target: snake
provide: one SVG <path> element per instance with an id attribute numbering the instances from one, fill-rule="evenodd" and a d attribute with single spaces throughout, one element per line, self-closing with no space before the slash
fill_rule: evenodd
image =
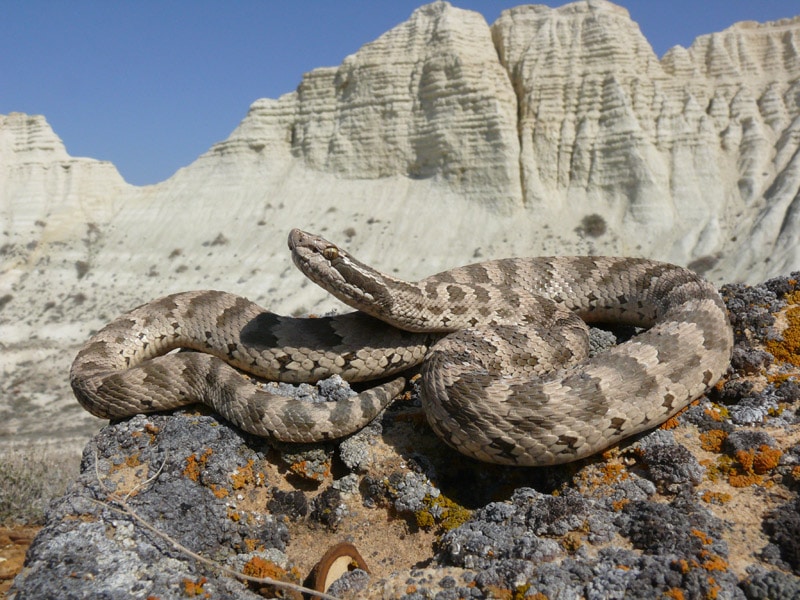
<path id="1" fill-rule="evenodd" d="M 139 306 L 100 329 L 79 349 L 70 369 L 70 384 L 79 403 L 93 415 L 110 420 L 202 403 L 245 432 L 285 442 L 322 442 L 345 437 L 365 427 L 406 388 L 406 372 L 417 368 L 422 409 L 432 430 L 448 445 L 467 456 L 489 463 L 522 466 L 556 465 L 585 458 L 665 422 L 704 393 L 724 375 L 730 362 L 734 338 L 723 300 L 714 286 L 696 273 L 676 265 L 640 257 L 566 256 L 497 259 L 456 267 L 411 283 L 378 271 L 322 237 L 293 228 L 288 237 L 293 263 L 309 278 L 356 311 L 321 317 L 287 317 L 269 311 L 241 296 L 217 290 L 179 292 Z M 337 374 L 348 382 L 378 382 L 358 393 L 325 403 L 277 395 L 246 375 L 288 383 L 315 382 Z M 605 324 L 638 327 L 631 338 L 595 354 L 589 352 L 588 325 Z"/>

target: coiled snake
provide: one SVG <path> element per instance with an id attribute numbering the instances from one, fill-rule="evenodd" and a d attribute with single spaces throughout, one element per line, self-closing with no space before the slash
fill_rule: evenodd
<path id="1" fill-rule="evenodd" d="M 286 441 L 305 442 L 338 438 L 366 426 L 405 386 L 402 376 L 347 399 L 317 404 L 270 394 L 247 380 L 236 368 L 264 378 L 291 382 L 316 381 L 337 373 L 350 382 L 390 377 L 422 362 L 422 402 L 431 427 L 445 442 L 464 454 L 489 462 L 517 465 L 550 465 L 582 458 L 665 421 L 715 383 L 727 369 L 732 349 L 732 333 L 722 299 L 711 284 L 687 269 L 644 259 L 600 257 L 515 258 L 491 261 L 455 268 L 411 284 L 378 272 L 322 238 L 294 229 L 288 237 L 294 263 L 311 279 L 359 311 L 331 317 L 299 319 L 276 315 L 241 297 L 213 290 L 173 294 L 143 305 L 116 319 L 91 338 L 79 352 L 70 370 L 71 385 L 82 407 L 98 417 L 117 418 L 202 402 L 245 431 Z M 588 358 L 586 322 L 618 323 L 649 328 L 628 341 Z M 167 354 L 178 347 L 199 351 Z"/>

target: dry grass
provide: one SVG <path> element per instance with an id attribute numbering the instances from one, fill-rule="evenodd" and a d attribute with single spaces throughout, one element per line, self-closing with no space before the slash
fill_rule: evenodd
<path id="1" fill-rule="evenodd" d="M 0 524 L 19 524 L 36 525 L 44 523 L 44 513 L 52 500 L 61 496 L 68 485 L 78 474 L 79 456 L 73 451 L 66 451 L 53 446 L 32 445 L 11 449 L 0 450 Z"/>

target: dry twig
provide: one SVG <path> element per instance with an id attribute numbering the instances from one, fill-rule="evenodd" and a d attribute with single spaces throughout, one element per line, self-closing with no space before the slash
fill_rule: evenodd
<path id="1" fill-rule="evenodd" d="M 109 490 L 101 478 L 98 467 L 99 459 L 97 452 L 95 452 L 95 472 L 98 483 L 106 493 L 110 501 L 119 506 L 114 506 L 110 503 L 92 499 L 93 502 L 110 510 L 128 515 L 143 527 L 167 542 L 180 552 L 200 562 L 218 569 L 228 575 L 241 580 L 312 595 L 322 600 L 341 600 L 337 597 L 296 584 L 267 577 L 260 578 L 247 575 L 225 566 L 218 562 L 200 555 L 187 548 L 167 534 L 159 530 L 133 510 L 128 503 L 128 499 L 136 492 L 156 479 L 162 471 L 166 463 L 166 457 L 157 471 L 153 476 L 144 481 L 139 483 L 124 496 Z"/>

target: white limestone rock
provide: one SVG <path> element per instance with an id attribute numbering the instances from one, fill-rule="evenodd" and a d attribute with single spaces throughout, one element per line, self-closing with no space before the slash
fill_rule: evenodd
<path id="1" fill-rule="evenodd" d="M 232 134 L 165 182 L 140 188 L 126 184 L 111 163 L 70 157 L 43 117 L 13 114 L 0 118 L 0 397 L 14 399 L 0 407 L 0 437 L 42 434 L 57 417 L 61 432 L 80 432 L 93 423 L 70 397 L 66 374 L 75 349 L 94 330 L 126 309 L 164 294 L 188 289 L 215 288 L 242 294 L 279 312 L 325 311 L 340 305 L 294 270 L 287 253 L 286 234 L 294 226 L 321 233 L 381 269 L 411 280 L 457 265 L 493 257 L 577 253 L 644 255 L 692 266 L 716 282 L 739 280 L 755 282 L 800 267 L 800 18 L 762 24 L 745 23 L 697 39 L 689 48 L 674 47 L 660 61 L 625 10 L 602 0 L 591 0 L 558 7 L 524 6 L 504 12 L 491 28 L 480 15 L 439 2 L 419 8 L 410 18 L 333 67 L 307 73 L 296 91 L 278 98 L 257 100 Z"/>
<path id="2" fill-rule="evenodd" d="M 76 210 L 81 211 L 81 215 L 75 215 L 82 225 L 96 218 L 101 220 L 112 211 L 110 205 L 129 187 L 110 162 L 84 158 L 74 158 L 68 155 L 61 140 L 56 136 L 43 116 L 31 116 L 20 113 L 12 113 L 7 116 L 0 115 L 0 204 L 4 217 L 2 235 L 7 239 L 18 234 L 25 243 L 35 240 L 40 232 L 34 227 L 45 228 L 55 226 L 55 221 Z M 46 221 L 51 218 L 55 219 L 50 226 Z"/>
<path id="3" fill-rule="evenodd" d="M 442 1 L 418 8 L 408 20 L 346 58 L 338 68 L 319 68 L 305 75 L 296 92 L 281 97 L 278 101 L 260 100 L 253 104 L 246 119 L 227 141 L 212 149 L 220 153 L 246 142 L 253 149 L 267 148 L 272 152 L 302 158 L 311 169 L 336 173 L 349 178 L 382 178 L 400 175 L 412 178 L 441 178 L 466 197 L 505 208 L 519 204 L 521 195 L 518 162 L 519 146 L 516 125 L 516 101 L 508 75 L 498 62 L 490 31 L 480 14 L 457 9 Z"/>
<path id="4" fill-rule="evenodd" d="M 789 241 L 781 243 L 781 256 L 775 257 L 771 247 L 787 231 L 765 217 L 779 207 L 763 200 L 781 166 L 773 163 L 783 130 L 798 114 L 797 106 L 788 106 L 785 98 L 800 74 L 800 20 L 792 19 L 770 24 L 741 23 L 721 33 L 700 37 L 688 50 L 676 46 L 660 62 L 624 9 L 600 0 L 553 8 L 525 6 L 506 11 L 493 26 L 494 39 L 519 96 L 524 203 L 547 215 L 546 221 L 577 229 L 588 215 L 600 214 L 608 226 L 603 251 L 654 256 L 706 270 L 714 278 L 753 280 L 800 266 L 800 256 Z M 741 244 L 755 235 L 765 246 Z M 795 142 L 782 158 L 798 149 Z M 789 231 L 788 236 L 796 242 L 798 233 Z"/>

